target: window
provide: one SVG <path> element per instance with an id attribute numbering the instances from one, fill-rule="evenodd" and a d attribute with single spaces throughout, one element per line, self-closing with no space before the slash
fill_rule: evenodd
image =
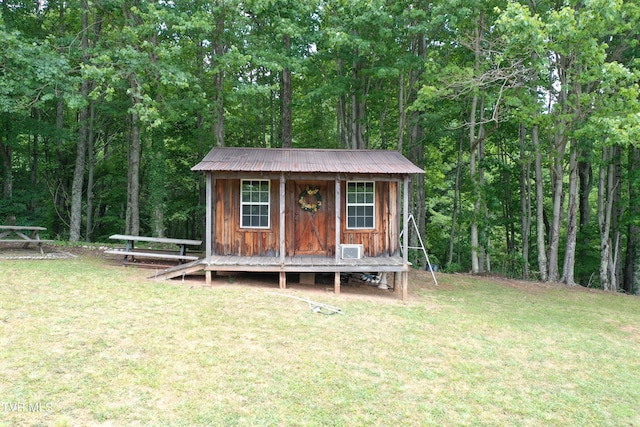
<path id="1" fill-rule="evenodd" d="M 269 228 L 270 208 L 270 180 L 241 180 L 241 227 L 246 228 Z"/>
<path id="2" fill-rule="evenodd" d="M 375 198 L 375 193 L 374 182 L 363 182 L 353 181 L 347 183 L 347 229 L 369 229 L 374 228 Z"/>

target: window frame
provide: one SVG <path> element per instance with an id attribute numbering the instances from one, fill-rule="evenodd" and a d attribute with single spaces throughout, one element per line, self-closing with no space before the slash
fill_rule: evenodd
<path id="1" fill-rule="evenodd" d="M 357 180 L 346 181 L 345 203 L 346 230 L 374 230 L 376 226 L 376 188 L 375 181 Z M 373 198 L 372 202 L 349 202 L 349 195 L 354 193 L 349 193 L 349 188 L 350 184 L 371 184 L 372 192 L 364 192 L 364 194 L 372 194 Z M 371 220 L 371 226 L 350 226 L 350 219 L 354 218 L 357 223 L 358 216 L 350 216 L 349 211 L 351 207 L 372 207 Z M 366 221 L 370 216 L 362 216 Z"/>
<path id="2" fill-rule="evenodd" d="M 271 229 L 271 180 L 267 179 L 240 179 L 240 213 L 239 224 L 241 229 Z M 267 221 L 267 226 L 255 225 L 244 225 L 245 212 L 245 208 L 257 207 L 255 206 L 267 206 L 267 211 L 266 215 Z M 266 202 L 258 200 L 256 201 L 251 200 L 246 202 L 244 197 L 245 193 L 244 188 L 246 183 L 264 183 L 267 182 L 267 200 Z M 258 218 L 258 223 L 263 215 L 261 214 L 253 214 L 249 211 L 248 216 L 250 218 Z M 259 194 L 262 190 L 256 191 L 249 194 Z"/>

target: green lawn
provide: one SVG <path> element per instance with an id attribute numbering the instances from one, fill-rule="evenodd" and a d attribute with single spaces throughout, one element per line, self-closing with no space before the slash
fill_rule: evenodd
<path id="1" fill-rule="evenodd" d="M 0 261 L 0 426 L 197 426 L 270 425 L 293 426 L 395 426 L 406 425 L 461 426 L 640 426 L 640 298 L 584 290 L 441 274 L 436 288 L 424 272 L 412 273 L 410 299 L 403 304 L 394 293 L 366 294 L 364 289 L 347 289 L 338 297 L 322 288 L 285 290 L 286 295 L 297 295 L 339 307 L 347 314 L 329 316 L 313 313 L 304 302 L 278 295 L 277 280 L 249 285 L 246 278 L 217 279 L 210 289 L 193 282 L 147 280 L 150 270 L 118 267 L 98 257 L 85 255 L 71 260 Z"/>

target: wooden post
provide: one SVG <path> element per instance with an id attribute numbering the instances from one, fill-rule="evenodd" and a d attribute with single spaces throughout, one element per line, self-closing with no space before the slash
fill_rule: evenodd
<path id="1" fill-rule="evenodd" d="M 403 200 L 403 210 L 402 214 L 403 226 L 403 264 L 408 267 L 408 257 L 409 235 L 409 229 L 408 231 L 409 223 L 408 219 L 409 217 L 409 193 L 408 195 L 409 187 L 409 177 L 405 175 L 404 179 Z"/>
<path id="2" fill-rule="evenodd" d="M 337 270 L 334 274 L 334 293 L 336 294 L 340 294 L 341 289 L 340 288 L 341 285 L 340 280 L 340 272 L 338 271 Z"/>
<path id="3" fill-rule="evenodd" d="M 403 262 L 405 270 L 401 274 L 402 300 L 406 301 L 408 290 L 408 273 L 409 265 L 408 258 L 409 236 L 409 193 L 409 176 L 405 175 L 404 179 L 403 202 L 403 231 L 404 229 L 403 238 L 404 236 L 403 245 Z"/>
<path id="4" fill-rule="evenodd" d="M 211 270 L 205 270 L 205 283 L 208 287 L 209 286 L 212 284 L 212 274 Z"/>
<path id="5" fill-rule="evenodd" d="M 281 271 L 279 275 L 279 285 L 280 289 L 286 289 L 286 273 L 287 272 Z"/>
<path id="6" fill-rule="evenodd" d="M 335 263 L 338 264 L 340 263 L 340 255 L 341 233 L 341 195 L 340 191 L 341 183 L 340 175 L 337 175 L 335 179 Z M 339 291 L 339 284 L 338 289 Z"/>
<path id="7" fill-rule="evenodd" d="M 206 235 L 205 242 L 205 246 L 206 262 L 210 264 L 212 253 L 212 240 L 213 218 L 213 202 L 212 198 L 213 190 L 213 180 L 211 172 L 206 172 L 206 227 L 205 231 Z"/>
<path id="8" fill-rule="evenodd" d="M 286 225 L 285 210 L 285 187 L 286 181 L 284 173 L 281 173 L 280 177 L 279 194 L 279 211 L 280 209 L 279 216 L 280 225 L 279 233 L 280 249 L 279 247 L 280 255 L 280 262 L 283 266 L 285 262 L 286 251 L 285 242 L 285 229 Z"/>
<path id="9" fill-rule="evenodd" d="M 405 271 L 401 273 L 402 279 L 402 300 L 404 303 L 407 299 L 408 295 L 408 273 L 409 272 Z"/>

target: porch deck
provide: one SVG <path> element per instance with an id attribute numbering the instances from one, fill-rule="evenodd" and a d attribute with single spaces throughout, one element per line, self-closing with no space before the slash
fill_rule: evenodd
<path id="1" fill-rule="evenodd" d="M 337 260 L 333 257 L 305 256 L 285 257 L 283 263 L 280 257 L 265 257 L 227 256 L 213 255 L 208 263 L 205 257 L 189 263 L 174 266 L 152 276 L 156 279 L 169 279 L 205 270 L 206 284 L 211 285 L 213 272 L 279 272 L 279 285 L 282 290 L 286 288 L 287 273 L 334 273 L 334 290 L 336 294 L 340 293 L 340 273 L 376 273 L 380 272 L 395 273 L 386 280 L 393 281 L 394 292 L 401 292 L 403 301 L 407 295 L 407 273 L 411 264 L 405 264 L 402 257 L 396 256 L 369 257 L 361 259 L 343 259 Z"/>
<path id="2" fill-rule="evenodd" d="M 217 256 L 213 254 L 209 262 L 204 262 L 205 270 L 214 271 L 275 272 L 364 272 L 401 272 L 408 271 L 409 265 L 404 265 L 402 257 L 398 256 L 368 257 L 360 259 L 341 259 L 336 261 L 335 257 L 305 256 L 285 257 L 283 262 L 280 257 Z"/>
<path id="3" fill-rule="evenodd" d="M 210 285 L 212 272 L 217 271 L 226 272 L 231 271 L 254 272 L 279 272 L 279 288 L 286 289 L 287 273 L 334 273 L 334 290 L 335 294 L 340 294 L 340 273 L 357 273 L 384 272 L 393 273 L 394 291 L 402 293 L 402 299 L 406 301 L 407 293 L 407 273 L 411 264 L 405 264 L 402 257 L 398 256 L 367 257 L 360 259 L 338 259 L 334 257 L 308 256 L 285 257 L 283 261 L 280 257 L 260 257 L 226 256 L 213 255 L 208 263 L 206 259 L 200 261 L 206 273 L 206 283 Z"/>

